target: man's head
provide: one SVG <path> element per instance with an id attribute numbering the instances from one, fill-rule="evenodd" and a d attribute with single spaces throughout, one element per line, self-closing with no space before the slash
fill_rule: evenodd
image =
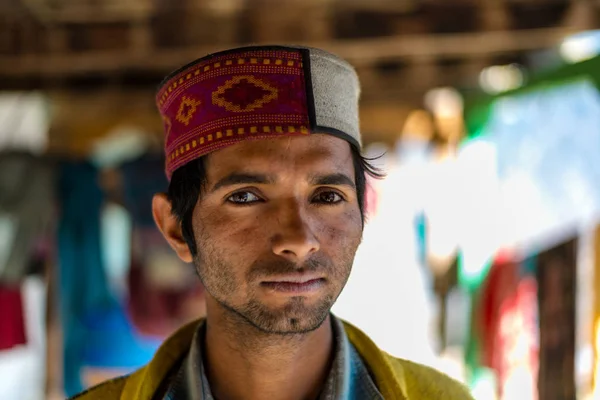
<path id="1" fill-rule="evenodd" d="M 294 78 L 299 71 L 289 68 L 274 71 L 269 65 L 286 65 L 285 52 L 258 51 L 263 58 L 249 56 L 238 58 L 237 73 L 217 84 L 204 100 L 200 90 L 193 97 L 180 93 L 181 99 L 169 102 L 168 90 L 159 92 L 159 105 L 173 103 L 172 112 L 183 126 L 188 126 L 197 108 L 208 102 L 218 111 L 220 106 L 233 114 L 223 116 L 230 124 L 223 127 L 223 118 L 215 118 L 215 113 L 206 112 L 213 120 L 201 120 L 192 132 L 207 131 L 189 146 L 176 135 L 167 140 L 167 169 L 171 179 L 168 195 L 156 195 L 153 204 L 154 217 L 159 227 L 180 258 L 195 265 L 208 293 L 208 311 L 229 313 L 265 332 L 274 333 L 298 333 L 313 330 L 320 326 L 348 279 L 355 253 L 362 237 L 365 174 L 376 176 L 377 172 L 360 156 L 357 115 L 341 120 L 357 103 L 358 88 L 343 89 L 344 93 L 355 93 L 354 98 L 338 98 L 340 104 L 325 104 L 328 110 L 319 110 L 318 89 L 311 86 L 315 80 L 322 80 L 314 71 L 301 66 L 303 80 Z M 277 127 L 275 135 L 267 134 L 269 124 L 249 127 L 245 123 L 256 124 L 269 118 L 299 121 L 306 116 L 306 126 Z M 353 83 L 354 71 L 343 63 L 342 78 L 332 77 L 326 97 L 332 95 L 331 90 L 347 81 Z M 269 102 L 278 104 L 281 112 L 262 114 L 255 112 Z M 226 139 L 202 152 L 192 150 L 224 135 Z M 194 77 L 196 73 L 185 69 L 169 81 L 185 82 L 180 76 Z M 249 138 L 258 140 L 243 140 L 232 133 L 253 132 L 265 133 Z M 317 65 L 326 61 L 314 58 L 306 51 L 302 55 L 304 64 L 312 62 Z M 169 112 L 161 108 L 168 133 L 173 127 Z M 224 66 L 235 64 L 230 56 L 218 62 Z M 319 114 L 322 121 L 335 121 L 327 126 L 317 124 Z M 333 69 L 339 67 L 341 60 L 333 58 Z M 245 61 L 261 67 L 244 68 Z M 181 136 L 191 140 L 187 127 Z M 210 60 L 213 69 L 217 62 Z M 201 64 L 201 71 L 209 71 Z"/>

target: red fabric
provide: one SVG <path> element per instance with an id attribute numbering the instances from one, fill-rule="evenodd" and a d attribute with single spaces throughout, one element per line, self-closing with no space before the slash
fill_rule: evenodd
<path id="1" fill-rule="evenodd" d="M 495 353 L 496 349 L 494 344 L 500 321 L 502 304 L 514 294 L 518 285 L 518 264 L 505 262 L 500 263 L 494 262 L 491 268 L 479 295 L 479 318 L 478 329 L 481 335 L 482 347 L 482 364 L 488 367 L 492 368 L 496 357 Z"/>
<path id="2" fill-rule="evenodd" d="M 138 332 L 145 335 L 163 338 L 169 336 L 178 328 L 190 321 L 204 316 L 204 289 L 199 278 L 195 274 L 194 266 L 182 263 L 173 252 L 157 229 L 153 228 L 139 228 L 134 231 L 134 237 L 131 262 L 128 280 L 129 297 L 127 307 L 131 321 Z"/>
<path id="3" fill-rule="evenodd" d="M 146 275 L 143 266 L 134 262 L 131 266 L 128 280 L 129 292 L 128 310 L 131 320 L 137 331 L 144 335 L 156 337 L 167 337 L 184 324 L 202 315 L 191 315 L 186 308 L 188 302 L 192 303 L 203 298 L 203 287 L 199 281 L 194 285 L 188 288 L 172 289 L 154 287 Z"/>
<path id="4" fill-rule="evenodd" d="M 166 134 L 166 172 L 169 179 L 175 170 L 189 162 L 211 152 L 243 140 L 295 135 L 309 134 L 310 125 L 308 108 L 307 83 L 305 79 L 301 50 L 283 49 L 261 50 L 244 49 L 202 59 L 177 74 L 166 82 L 157 94 L 156 101 L 163 120 Z"/>
<path id="5" fill-rule="evenodd" d="M 537 340 L 538 334 L 537 323 L 537 283 L 534 278 L 530 277 L 521 280 L 515 292 L 502 303 L 499 312 L 499 322 L 494 337 L 494 355 L 492 366 L 498 375 L 499 395 L 503 395 L 503 388 L 508 378 L 518 368 L 526 367 L 530 372 L 532 377 L 537 376 L 538 362 L 538 351 Z"/>
<path id="6" fill-rule="evenodd" d="M 0 351 L 9 349 L 19 345 L 27 344 L 26 337 L 21 289 L 18 287 L 4 287 L 0 286 Z"/>
<path id="7" fill-rule="evenodd" d="M 518 364 L 525 366 L 531 371 L 537 371 L 537 363 L 538 351 L 536 342 L 537 334 L 537 284 L 535 279 L 531 277 L 524 277 L 520 275 L 520 266 L 517 262 L 511 261 L 507 253 L 503 253 L 494 262 L 479 295 L 476 327 L 481 341 L 481 364 L 496 371 L 498 379 L 498 395 L 502 395 L 502 389 L 507 378 Z"/>

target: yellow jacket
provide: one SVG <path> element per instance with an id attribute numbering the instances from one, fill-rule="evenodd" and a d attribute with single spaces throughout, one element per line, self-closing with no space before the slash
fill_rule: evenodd
<path id="1" fill-rule="evenodd" d="M 350 340 L 371 372 L 374 382 L 385 399 L 406 400 L 472 400 L 471 396 L 464 386 L 441 373 L 433 369 L 405 360 L 395 358 L 380 350 L 365 334 L 355 327 L 344 322 L 345 330 Z M 72 398 L 79 400 L 152 400 L 164 380 L 175 365 L 181 359 L 191 346 L 192 338 L 198 325 L 197 321 L 185 326 L 164 342 L 148 365 L 127 376 L 111 380 L 94 387 Z"/>

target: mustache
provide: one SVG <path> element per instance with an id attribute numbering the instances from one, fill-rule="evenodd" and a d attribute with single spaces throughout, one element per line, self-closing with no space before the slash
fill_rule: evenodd
<path id="1" fill-rule="evenodd" d="M 248 280 L 269 277 L 274 275 L 298 273 L 323 272 L 329 272 L 333 270 L 333 264 L 329 258 L 321 255 L 312 257 L 301 264 L 298 264 L 285 259 L 266 261 L 263 260 L 253 263 L 247 275 Z"/>

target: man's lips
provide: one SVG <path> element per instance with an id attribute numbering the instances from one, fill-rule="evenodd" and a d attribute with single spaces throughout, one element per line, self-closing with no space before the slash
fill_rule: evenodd
<path id="1" fill-rule="evenodd" d="M 312 273 L 296 273 L 294 274 L 289 274 L 273 276 L 268 278 L 269 279 L 264 279 L 263 283 L 267 283 L 280 282 L 301 284 L 315 280 L 322 279 L 324 278 L 320 275 Z"/>
<path id="2" fill-rule="evenodd" d="M 322 287 L 325 283 L 325 279 L 319 276 L 297 275 L 288 275 L 284 276 L 271 278 L 269 280 L 261 282 L 261 286 L 278 292 L 289 293 L 302 293 L 315 291 Z"/>

